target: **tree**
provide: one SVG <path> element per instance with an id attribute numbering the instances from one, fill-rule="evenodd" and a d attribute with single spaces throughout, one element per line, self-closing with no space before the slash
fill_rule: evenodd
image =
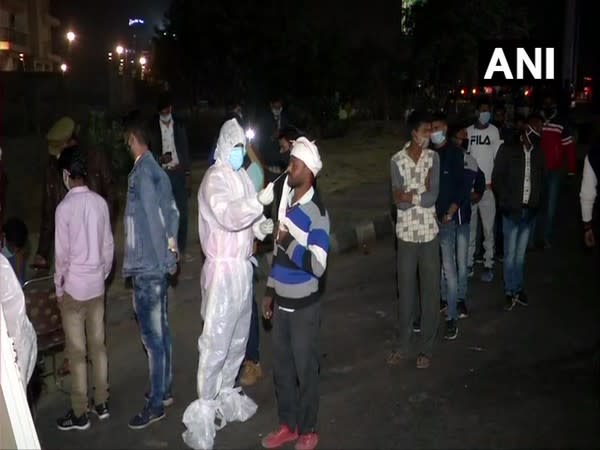
<path id="1" fill-rule="evenodd" d="M 437 86 L 446 85 L 455 85 L 459 79 L 469 83 L 475 82 L 477 78 L 478 43 L 484 40 L 495 39 L 523 39 L 528 37 L 529 24 L 535 16 L 529 13 L 527 5 L 523 1 L 509 0 L 486 0 L 485 2 L 473 0 L 430 0 L 416 4 L 410 11 L 407 20 L 412 31 L 413 51 L 413 78 L 425 80 Z"/>

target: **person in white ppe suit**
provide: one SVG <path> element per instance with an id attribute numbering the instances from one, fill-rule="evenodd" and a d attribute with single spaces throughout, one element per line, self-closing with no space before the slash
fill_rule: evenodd
<path id="1" fill-rule="evenodd" d="M 14 349 L 17 357 L 17 362 L 25 391 L 35 368 L 37 357 L 37 337 L 34 329 L 26 314 L 25 298 L 19 281 L 16 276 L 10 263 L 4 255 L 0 254 L 0 304 L 6 320 L 8 336 L 13 340 Z"/>
<path id="2" fill-rule="evenodd" d="M 182 436 L 185 443 L 195 449 L 212 449 L 216 431 L 232 421 L 247 421 L 256 411 L 257 405 L 238 388 L 234 389 L 235 380 L 244 357 L 249 331 L 251 313 L 253 268 L 251 263 L 254 237 L 262 240 L 273 231 L 273 222 L 264 218 L 263 213 L 264 206 L 272 203 L 274 195 L 272 183 L 258 193 L 243 166 L 246 141 L 244 131 L 234 118 L 225 122 L 221 128 L 215 151 L 215 163 L 207 170 L 198 192 L 199 220 L 199 235 L 202 249 L 206 257 L 201 276 L 203 330 L 198 342 L 199 360 L 197 379 L 198 398 L 188 406 L 183 416 L 183 422 L 187 428 Z"/>

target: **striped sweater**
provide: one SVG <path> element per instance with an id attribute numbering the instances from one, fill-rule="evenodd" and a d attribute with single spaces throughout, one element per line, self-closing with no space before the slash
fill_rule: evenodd
<path id="1" fill-rule="evenodd" d="M 310 305 L 319 300 L 319 280 L 326 270 L 329 247 L 329 238 L 330 224 L 328 214 L 312 187 L 299 201 L 287 208 L 285 218 L 280 218 L 280 222 L 288 228 L 289 232 L 286 236 L 275 248 L 273 262 L 267 285 L 266 295 L 273 297 L 278 306 L 296 310 Z"/>

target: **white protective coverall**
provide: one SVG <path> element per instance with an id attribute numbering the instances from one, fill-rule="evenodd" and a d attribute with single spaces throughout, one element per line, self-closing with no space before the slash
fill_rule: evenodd
<path id="1" fill-rule="evenodd" d="M 26 308 L 24 295 L 20 284 L 16 276 L 10 263 L 4 255 L 0 254 L 0 303 L 6 320 L 8 335 L 12 338 L 14 347 L 17 357 L 17 362 L 25 389 L 31 377 L 37 361 L 37 336 L 33 327 L 26 314 Z"/>
<path id="2" fill-rule="evenodd" d="M 199 357 L 197 380 L 198 399 L 189 405 L 184 413 L 183 422 L 187 428 L 182 436 L 185 443 L 195 449 L 212 449 L 216 430 L 233 421 L 246 421 L 256 413 L 257 405 L 238 388 L 234 389 L 235 380 L 243 360 L 250 327 L 253 269 L 251 264 L 254 238 L 264 239 L 265 235 L 260 232 L 260 223 L 264 221 L 263 211 L 264 207 L 258 200 L 254 185 L 244 169 L 234 171 L 228 161 L 232 149 L 237 144 L 246 142 L 244 131 L 233 118 L 225 123 L 221 129 L 215 153 L 215 163 L 206 172 L 198 192 L 199 220 L 199 235 L 202 248 L 206 258 L 201 273 L 202 315 L 204 322 L 203 331 L 198 341 Z"/>

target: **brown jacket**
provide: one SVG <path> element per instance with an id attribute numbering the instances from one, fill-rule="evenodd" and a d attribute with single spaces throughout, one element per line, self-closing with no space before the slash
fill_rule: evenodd
<path id="1" fill-rule="evenodd" d="M 58 160 L 50 154 L 45 173 L 45 178 L 42 202 L 42 214 L 40 226 L 40 234 L 37 254 L 48 260 L 54 241 L 55 211 L 58 205 L 66 195 L 66 191 L 58 165 Z M 103 153 L 96 150 L 87 150 L 86 155 L 88 175 L 86 182 L 89 188 L 100 195 L 107 201 L 110 214 L 113 233 L 115 222 L 117 205 L 111 166 Z"/>

